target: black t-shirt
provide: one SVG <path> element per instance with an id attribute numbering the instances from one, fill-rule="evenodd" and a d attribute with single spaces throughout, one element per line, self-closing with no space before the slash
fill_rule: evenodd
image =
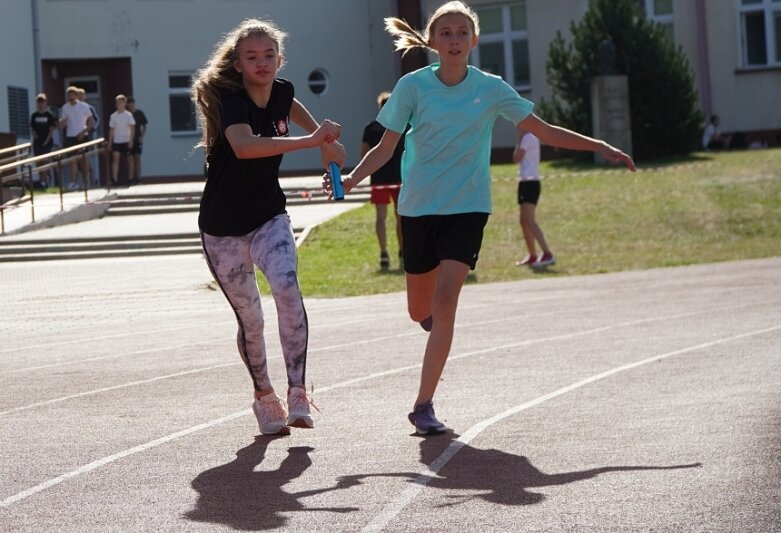
<path id="1" fill-rule="evenodd" d="M 149 123 L 143 111 L 139 109 L 135 109 L 132 113 L 136 124 L 134 130 L 134 145 L 137 145 L 141 134 L 141 126 L 145 126 Z"/>
<path id="2" fill-rule="evenodd" d="M 394 153 L 389 161 L 374 173 L 371 175 L 370 182 L 373 185 L 379 185 L 396 184 L 401 183 L 401 160 L 404 149 L 405 138 L 403 133 L 395 148 Z M 366 125 L 363 132 L 362 141 L 368 144 L 369 148 L 378 145 L 386 129 L 376 120 Z"/>
<path id="3" fill-rule="evenodd" d="M 36 111 L 32 113 L 30 125 L 36 136 L 32 143 L 37 146 L 43 146 L 43 142 L 49 135 L 50 128 L 57 126 L 57 120 L 53 113 L 49 110 L 41 112 Z M 50 137 L 48 145 L 52 144 L 52 140 Z"/>
<path id="4" fill-rule="evenodd" d="M 238 159 L 224 134 L 225 130 L 233 124 L 250 124 L 253 134 L 265 137 L 289 137 L 289 115 L 294 95 L 293 85 L 285 79 L 274 79 L 270 97 L 266 108 L 257 107 L 244 90 L 223 96 L 221 114 L 221 135 L 214 143 L 207 160 L 208 164 L 207 179 L 200 206 L 199 225 L 201 231 L 213 236 L 237 236 L 246 235 L 278 215 L 285 212 L 286 199 L 279 182 L 279 168 L 283 155 L 250 159 Z"/>

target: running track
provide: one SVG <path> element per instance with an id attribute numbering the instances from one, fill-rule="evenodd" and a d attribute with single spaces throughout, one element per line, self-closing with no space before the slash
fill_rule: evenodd
<path id="1" fill-rule="evenodd" d="M 208 288 L 209 275 L 201 258 L 181 257 L 0 264 L 0 531 L 214 531 L 282 529 L 298 531 L 778 531 L 781 519 L 781 258 L 594 276 L 467 286 L 463 292 L 452 354 L 436 399 L 437 411 L 455 433 L 428 439 L 414 437 L 405 416 L 415 395 L 425 334 L 406 318 L 403 294 L 340 299 L 306 299 L 311 328 L 308 372 L 319 408 L 315 431 L 296 430 L 287 438 L 260 437 L 250 407 L 249 380 L 235 350 L 235 322 L 221 295 Z M 283 391 L 284 377 L 271 300 L 265 299 L 273 379 Z"/>

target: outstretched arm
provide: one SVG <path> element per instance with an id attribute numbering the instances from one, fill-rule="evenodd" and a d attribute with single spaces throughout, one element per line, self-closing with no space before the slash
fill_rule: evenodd
<path id="1" fill-rule="evenodd" d="M 362 181 L 368 176 L 375 172 L 391 159 L 397 144 L 402 134 L 391 130 L 386 130 L 378 144 L 367 152 L 360 162 L 353 170 L 350 175 L 344 177 L 344 192 L 348 192 Z"/>
<path id="2" fill-rule="evenodd" d="M 530 132 L 539 138 L 542 143 L 561 148 L 584 151 L 591 151 L 599 154 L 606 160 L 612 163 L 625 164 L 631 171 L 635 171 L 635 165 L 633 159 L 628 155 L 603 141 L 592 138 L 562 127 L 551 125 L 533 114 L 517 124 L 517 129 Z"/>

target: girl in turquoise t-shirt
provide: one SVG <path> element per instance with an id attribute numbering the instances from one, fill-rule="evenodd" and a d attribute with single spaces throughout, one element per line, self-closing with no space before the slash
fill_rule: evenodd
<path id="1" fill-rule="evenodd" d="M 518 129 L 533 133 L 545 144 L 570 149 L 597 152 L 607 160 L 635 170 L 631 157 L 606 143 L 545 122 L 532 113 L 533 106 L 500 78 L 468 65 L 469 52 L 478 45 L 479 23 L 477 15 L 464 2 L 452 1 L 441 6 L 434 12 L 422 34 L 398 18 L 386 18 L 386 28 L 395 38 L 396 49 L 405 52 L 416 47 L 428 48 L 438 54 L 440 61 L 402 77 L 377 119 L 387 129 L 379 144 L 367 153 L 351 174 L 343 176 L 344 190 L 348 192 L 390 159 L 402 132 L 408 127 L 402 164 L 402 185 L 398 208 L 402 221 L 403 249 L 409 315 L 430 333 L 424 356 L 419 391 L 409 418 L 419 434 L 442 433 L 446 428 L 435 416 L 432 400 L 450 351 L 459 294 L 470 269 L 475 269 L 485 224 L 491 211 L 490 190 L 490 132 L 496 118 L 501 115 L 516 124 Z M 330 176 L 325 175 L 324 186 L 330 192 Z"/>

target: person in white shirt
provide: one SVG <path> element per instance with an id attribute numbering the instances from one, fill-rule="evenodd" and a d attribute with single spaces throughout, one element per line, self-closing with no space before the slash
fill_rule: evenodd
<path id="1" fill-rule="evenodd" d="M 127 99 L 124 94 L 120 94 L 115 97 L 116 111 L 110 115 L 109 124 L 108 149 L 111 154 L 112 168 L 111 178 L 114 185 L 118 184 L 119 163 L 121 155 L 128 156 L 134 140 L 135 120 L 132 114 L 126 109 Z M 129 180 L 132 180 L 132 176 L 129 176 Z"/>
<path id="2" fill-rule="evenodd" d="M 71 86 L 66 89 L 67 102 L 60 110 L 59 128 L 64 129 L 64 148 L 72 147 L 87 141 L 89 133 L 94 127 L 94 118 L 88 105 L 78 99 L 78 87 Z M 88 168 L 86 164 L 86 159 L 82 157 L 71 162 L 70 169 L 70 178 L 75 179 L 80 172 L 86 181 L 88 178 Z M 70 185 L 75 188 L 77 184 L 74 180 Z"/>
<path id="3" fill-rule="evenodd" d="M 537 222 L 535 213 L 541 190 L 539 167 L 540 159 L 540 141 L 536 136 L 529 132 L 520 131 L 521 138 L 513 153 L 513 163 L 520 163 L 519 171 L 518 200 L 520 207 L 520 223 L 523 235 L 528 251 L 526 257 L 516 262 L 517 266 L 530 266 L 534 268 L 540 268 L 555 264 L 555 259 L 546 241 L 542 229 Z M 536 251 L 537 241 L 542 249 L 542 255 L 538 257 Z"/>

